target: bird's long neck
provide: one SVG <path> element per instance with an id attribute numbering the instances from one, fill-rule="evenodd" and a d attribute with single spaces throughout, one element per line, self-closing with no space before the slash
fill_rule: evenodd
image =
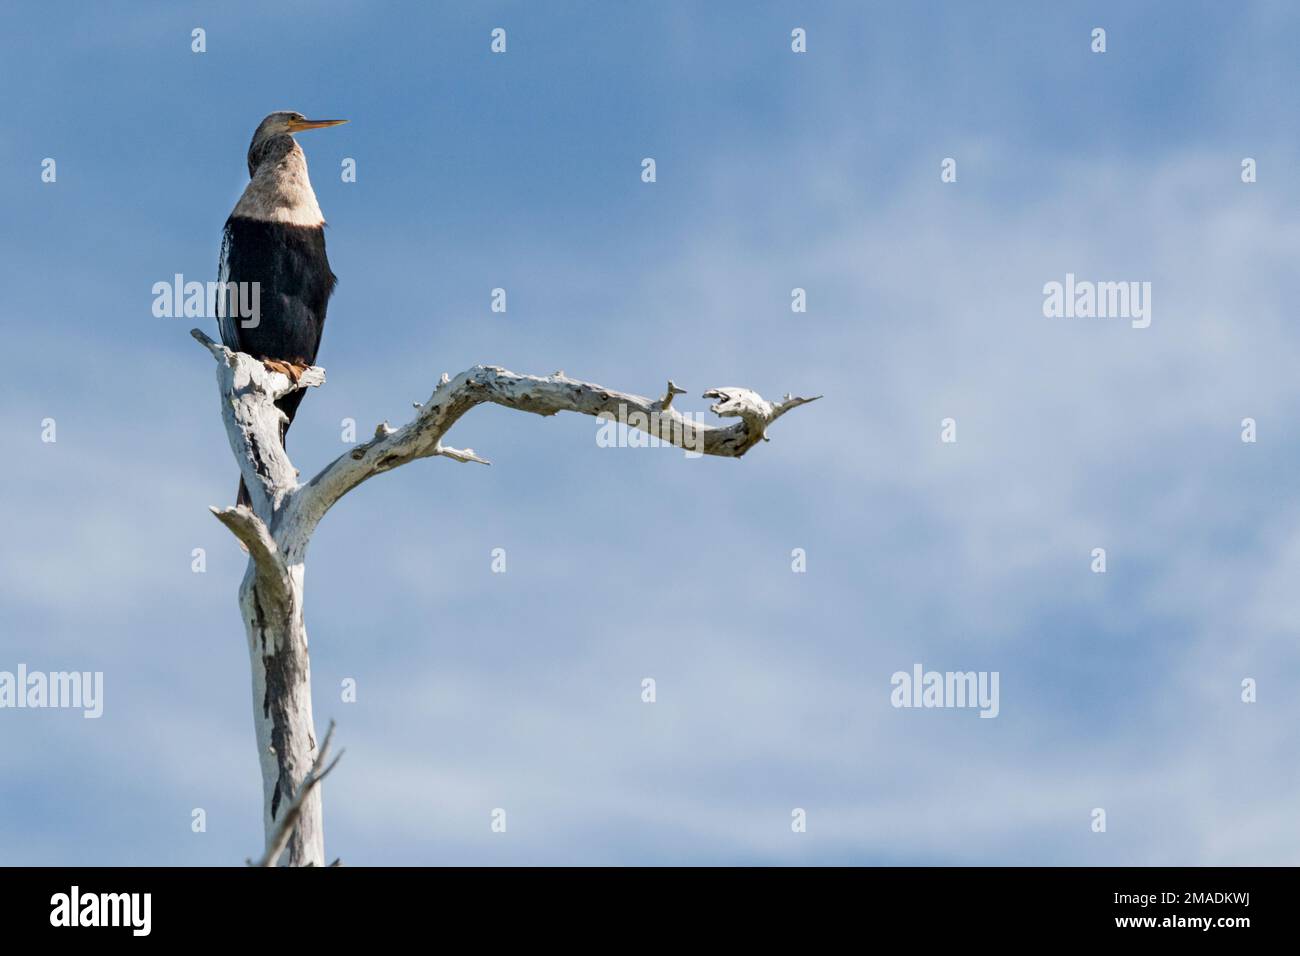
<path id="1" fill-rule="evenodd" d="M 322 226 L 324 220 L 309 179 L 305 153 L 291 137 L 286 136 L 266 150 L 252 175 L 251 180 L 232 213 L 236 217 L 303 226 Z"/>

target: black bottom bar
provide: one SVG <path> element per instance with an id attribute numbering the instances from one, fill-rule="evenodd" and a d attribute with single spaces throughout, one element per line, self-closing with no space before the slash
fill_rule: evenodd
<path id="1" fill-rule="evenodd" d="M 630 943 L 679 940 L 688 932 L 724 933 L 732 940 L 811 939 L 841 929 L 880 941 L 879 931 L 909 926 L 926 941 L 1106 937 L 1182 941 L 1194 936 L 1226 944 L 1284 930 L 1294 869 L 1209 868 L 1177 869 L 870 868 L 634 869 L 372 869 L 345 867 L 306 872 L 241 869 L 0 869 L 0 921 L 8 943 L 38 935 L 50 939 L 75 933 L 81 944 L 139 939 L 255 942 L 276 925 L 296 944 L 376 939 L 376 931 L 436 929 L 438 933 L 468 931 L 498 937 L 515 930 L 536 939 L 614 931 Z"/>

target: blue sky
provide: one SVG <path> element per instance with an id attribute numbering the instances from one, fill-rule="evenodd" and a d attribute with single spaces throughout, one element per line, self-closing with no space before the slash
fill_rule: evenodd
<path id="1" fill-rule="evenodd" d="M 246 182 L 244 152 L 257 121 L 276 108 L 353 121 L 303 137 L 339 283 L 320 356 L 330 382 L 303 402 L 288 449 L 306 475 L 341 452 L 340 420 L 404 422 L 440 375 L 483 361 L 655 395 L 672 376 L 694 412 L 717 384 L 827 396 L 785 418 L 745 460 L 686 460 L 675 450 L 597 448 L 595 421 L 477 409 L 450 436 L 493 460 L 491 469 L 421 461 L 363 485 L 327 518 L 311 546 L 306 585 L 317 722 L 337 719 L 345 758 L 325 788 L 327 852 L 352 864 L 543 863 L 1297 864 L 1300 513 L 1289 479 L 1300 464 L 1300 337 L 1294 321 L 1296 9 L 1280 3 L 509 3 L 51 4 L 0 10 L 0 279 L 8 355 L 0 425 L 9 456 L 0 497 L 0 668 L 103 670 L 106 713 L 0 710 L 0 864 L 237 864 L 262 846 L 247 659 L 235 597 L 244 557 L 206 508 L 232 499 L 237 477 L 219 421 L 210 359 L 187 337 L 192 321 L 152 316 L 153 282 L 214 278 L 221 226 Z M 919 662 L 932 669 L 1000 672 L 1000 715 L 890 707 L 890 676 Z M 1042 286 L 1066 276 L 1153 283 L 1152 325 L 1042 316 Z M 489 53 L 489 31 L 507 29 L 508 53 Z M 789 311 L 794 286 L 808 289 L 808 313 Z M 507 315 L 488 310 L 496 286 L 509 291 Z M 1107 548 L 1107 574 L 1089 571 L 1092 548 Z M 942 158 L 957 158 L 958 182 L 940 183 Z M 789 51 L 794 26 L 808 30 L 808 53 Z M 1258 443 L 1239 441 L 1245 416 L 1259 421 Z M 1107 53 L 1088 50 L 1094 26 L 1107 28 Z M 808 832 L 791 833 L 791 808 L 807 809 Z M 1259 681 L 1258 703 L 1240 702 L 1244 677 Z M 494 807 L 508 810 L 507 834 L 489 831 Z M 957 419 L 958 442 L 938 441 L 944 417 Z M 791 549 L 807 550 L 808 573 L 790 572 Z M 1245 156 L 1258 160 L 1258 183 L 1239 180 Z M 41 183 L 42 158 L 57 159 L 58 182 Z M 640 182 L 644 156 L 657 159 L 658 182 Z M 190 52 L 192 28 L 207 30 L 207 53 Z M 490 573 L 495 547 L 507 549 L 508 573 Z M 207 549 L 207 573 L 191 573 L 193 548 Z M 357 160 L 357 183 L 339 180 L 344 157 Z M 639 700 L 645 676 L 657 680 L 657 703 Z M 190 832 L 192 809 L 207 811 L 207 833 Z M 1094 807 L 1107 809 L 1107 833 L 1090 830 Z M 44 418 L 57 420 L 57 443 L 40 442 Z"/>

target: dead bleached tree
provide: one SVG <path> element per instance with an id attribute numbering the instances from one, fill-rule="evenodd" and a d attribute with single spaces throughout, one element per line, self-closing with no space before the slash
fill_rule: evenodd
<path id="1" fill-rule="evenodd" d="M 698 424 L 671 407 L 674 397 L 683 392 L 670 381 L 663 399 L 652 400 L 569 378 L 561 371 L 546 377 L 517 374 L 495 366 L 477 366 L 452 378 L 445 374 L 412 421 L 397 430 L 381 423 L 373 438 L 337 458 L 303 484 L 279 439 L 283 415 L 273 402 L 298 389 L 324 384 L 324 370 L 312 367 L 296 381 L 246 354 L 233 352 L 196 329 L 191 334 L 215 356 L 224 425 L 253 505 L 211 510 L 248 550 L 249 562 L 238 597 L 247 633 L 253 682 L 254 720 L 263 781 L 265 845 L 264 863 L 297 866 L 325 865 L 320 786 L 325 746 L 318 752 L 312 713 L 308 645 L 304 619 L 304 562 L 310 538 L 322 517 L 349 491 L 371 477 L 417 459 L 440 456 L 463 462 L 488 463 L 473 452 L 442 445 L 442 438 L 463 415 L 478 404 L 490 403 L 545 416 L 567 411 L 602 417 L 637 427 L 666 442 L 708 455 L 738 458 L 766 436 L 765 430 L 788 410 L 816 399 L 787 396 L 774 404 L 745 388 L 715 388 L 704 393 L 716 415 L 740 419 L 727 427 Z"/>

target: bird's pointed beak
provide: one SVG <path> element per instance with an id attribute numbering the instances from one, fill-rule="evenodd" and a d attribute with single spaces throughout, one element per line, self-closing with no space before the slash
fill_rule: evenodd
<path id="1" fill-rule="evenodd" d="M 340 125 L 348 122 L 348 120 L 342 119 L 333 119 L 329 120 L 290 120 L 288 127 L 291 133 Z"/>

